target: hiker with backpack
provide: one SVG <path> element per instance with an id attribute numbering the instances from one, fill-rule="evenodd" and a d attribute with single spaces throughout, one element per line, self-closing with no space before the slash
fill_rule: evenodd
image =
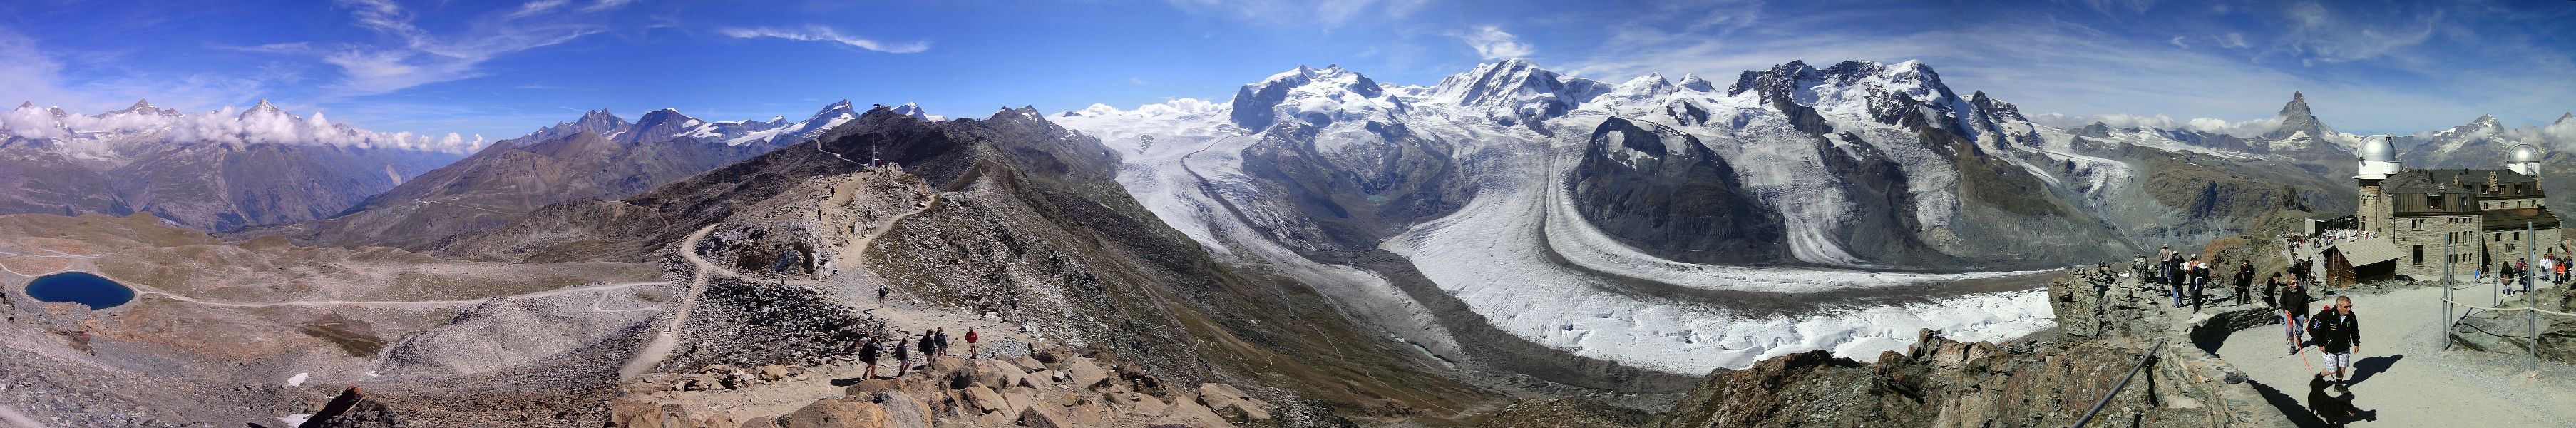
<path id="1" fill-rule="evenodd" d="M 2319 347 L 2326 355 L 2326 361 L 2338 389 L 2349 390 L 2345 383 L 2347 371 L 2350 367 L 2352 354 L 2357 353 L 2361 344 L 2357 316 L 2352 309 L 2352 304 L 2348 296 L 2338 296 L 2332 304 L 2324 307 L 2311 323 L 2310 330 L 2320 343 Z"/>
<path id="2" fill-rule="evenodd" d="M 862 378 L 871 379 L 876 377 L 876 372 L 878 364 L 878 358 L 880 353 L 883 349 L 878 343 L 876 339 L 872 338 L 865 343 L 859 351 L 859 358 L 867 366 Z"/>
<path id="3" fill-rule="evenodd" d="M 890 289 L 883 284 L 878 284 L 876 292 L 880 304 L 880 308 L 883 308 L 887 306 L 886 301 L 887 297 L 890 293 Z"/>

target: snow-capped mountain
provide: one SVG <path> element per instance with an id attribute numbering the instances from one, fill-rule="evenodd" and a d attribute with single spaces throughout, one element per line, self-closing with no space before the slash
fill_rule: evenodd
<path id="1" fill-rule="evenodd" d="M 2500 168 L 2512 147 L 2528 143 L 2542 150 L 2543 189 L 2569 189 L 2576 185 L 2576 175 L 2565 171 L 2576 171 L 2576 158 L 2559 153 L 2576 147 L 2576 113 L 2568 113 L 2547 124 L 2519 127 L 2507 126 L 2492 115 L 2483 115 L 2459 126 L 2409 135 L 2393 136 L 2393 144 L 2397 149 L 2397 159 L 2409 168 Z M 2555 206 L 2576 206 L 2576 192 L 2551 191 L 2549 203 Z"/>
<path id="2" fill-rule="evenodd" d="M 357 245 L 420 246 L 453 235 L 499 225 L 545 205 L 584 199 L 625 197 L 698 173 L 790 145 L 808 141 L 856 117 L 847 100 L 826 105 L 810 118 L 790 123 L 780 116 L 767 120 L 705 121 L 671 109 L 653 110 L 631 122 L 606 110 L 587 111 L 577 119 L 541 128 L 525 136 L 498 141 L 468 157 L 366 199 L 364 203 L 339 215 L 281 232 L 302 242 L 348 246 Z"/>
<path id="3" fill-rule="evenodd" d="M 1243 86 L 1229 103 L 1185 99 L 1128 110 L 1096 105 L 1052 118 L 1124 154 L 1120 183 L 1166 222 L 1228 259 L 1271 267 L 1341 296 L 1350 312 L 1442 357 L 1473 359 L 1497 337 L 1653 370 L 1694 374 L 1788 352 L 1827 348 L 1862 358 L 1903 343 L 1917 327 L 2004 338 L 2046 326 L 2046 308 L 2030 293 L 1986 294 L 1930 288 L 1913 304 L 1860 303 L 1820 292 L 1948 281 L 1992 275 L 1867 273 L 1849 268 L 1952 271 L 2061 265 L 2105 259 L 2174 239 L 2232 234 L 2250 217 L 2284 204 L 2332 205 L 2343 192 L 2281 193 L 2283 183 L 2326 189 L 2338 184 L 2256 144 L 2160 130 L 2064 130 L 2032 123 L 2013 105 L 1978 92 L 1962 98 L 1926 64 L 1849 61 L 1818 69 L 1799 61 L 1742 73 L 1724 87 L 1692 74 L 1677 82 L 1652 74 L 1613 83 L 1560 75 L 1520 59 L 1477 66 L 1431 86 L 1385 85 L 1342 67 L 1300 67 Z"/>
<path id="4" fill-rule="evenodd" d="M 0 197 L 0 213 L 33 212 L 66 214 L 97 213 L 116 215 L 146 212 L 187 227 L 218 231 L 315 219 L 339 212 L 365 198 L 458 157 L 483 143 L 452 134 L 443 137 L 370 131 L 332 122 L 317 112 L 309 118 L 293 115 L 263 100 L 248 109 L 225 108 L 203 113 L 182 113 L 140 100 L 127 108 L 91 115 L 75 115 L 58 108 L 36 108 L 31 101 L 0 115 L 0 185 L 12 190 Z"/>

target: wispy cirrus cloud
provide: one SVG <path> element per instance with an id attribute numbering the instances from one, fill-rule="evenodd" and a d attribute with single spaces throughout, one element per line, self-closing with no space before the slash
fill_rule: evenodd
<path id="1" fill-rule="evenodd" d="M 533 49 L 556 45 L 607 30 L 604 25 L 583 23 L 576 12 L 560 11 L 571 0 L 534 0 L 505 11 L 496 11 L 467 23 L 462 30 L 441 33 L 415 25 L 415 15 L 393 0 L 338 0 L 334 6 L 348 9 L 355 25 L 376 33 L 387 42 L 375 44 L 343 43 L 332 44 L 284 43 L 255 46 L 246 50 L 309 55 L 344 72 L 342 80 L 332 84 L 341 97 L 387 93 L 422 85 L 484 76 L 480 65 L 492 59 Z"/>
<path id="2" fill-rule="evenodd" d="M 1464 41 L 1484 59 L 1493 60 L 1519 58 L 1527 57 L 1537 51 L 1533 45 L 1521 41 L 1513 34 L 1504 31 L 1498 26 L 1486 25 L 1476 27 L 1468 31 L 1454 32 L 1451 35 Z"/>
<path id="3" fill-rule="evenodd" d="M 929 43 L 925 41 L 916 41 L 904 43 L 895 43 L 883 42 L 871 39 L 845 35 L 829 27 L 820 25 L 809 25 L 799 28 L 775 28 L 771 27 L 727 28 L 718 30 L 721 34 L 738 39 L 761 38 L 775 38 L 800 41 L 818 41 L 836 43 L 867 50 L 891 53 L 915 53 L 929 50 Z"/>

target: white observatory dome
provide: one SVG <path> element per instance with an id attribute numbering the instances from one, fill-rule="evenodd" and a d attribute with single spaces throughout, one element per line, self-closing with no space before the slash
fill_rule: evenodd
<path id="1" fill-rule="evenodd" d="M 2359 149 L 2357 154 L 2365 161 L 2372 162 L 2388 162 L 2393 160 L 2394 154 L 2393 145 L 2386 138 L 2372 138 L 2365 141 Z"/>
<path id="2" fill-rule="evenodd" d="M 2509 151 L 2508 163 L 2535 163 L 2541 161 L 2541 155 L 2537 148 L 2528 144 L 2518 144 Z"/>

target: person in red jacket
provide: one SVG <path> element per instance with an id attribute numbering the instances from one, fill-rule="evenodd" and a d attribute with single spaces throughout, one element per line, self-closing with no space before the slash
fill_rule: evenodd
<path id="1" fill-rule="evenodd" d="M 968 355 L 969 359 L 977 358 L 978 352 L 977 343 L 979 340 L 979 334 L 970 326 L 965 336 L 965 341 L 971 346 Z"/>

